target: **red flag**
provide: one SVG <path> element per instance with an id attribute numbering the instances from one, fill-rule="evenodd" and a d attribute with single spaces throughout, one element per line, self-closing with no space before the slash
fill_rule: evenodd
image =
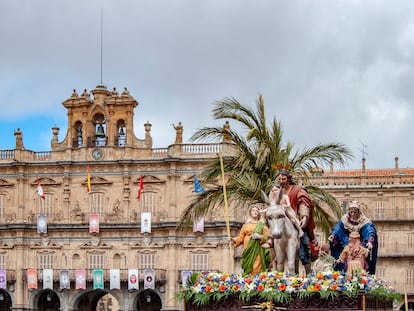
<path id="1" fill-rule="evenodd" d="M 144 189 L 143 180 L 142 174 L 140 177 L 139 186 L 137 197 L 138 200 L 140 200 L 142 190 Z"/>
<path id="2" fill-rule="evenodd" d="M 38 187 L 37 185 L 37 192 L 40 198 L 41 197 L 43 199 L 45 199 L 45 195 L 44 194 L 43 189 L 40 183 L 40 180 L 38 180 L 37 183 Z"/>
<path id="3" fill-rule="evenodd" d="M 90 168 L 88 164 L 87 174 L 88 172 L 87 177 L 87 184 L 86 191 L 89 192 L 91 191 L 91 183 Z"/>

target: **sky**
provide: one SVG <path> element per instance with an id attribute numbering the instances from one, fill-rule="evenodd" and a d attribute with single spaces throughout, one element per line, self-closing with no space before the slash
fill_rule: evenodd
<path id="1" fill-rule="evenodd" d="M 153 147 L 167 147 L 176 140 L 173 125 L 182 122 L 184 144 L 201 127 L 222 125 L 226 120 L 213 120 L 212 111 L 215 101 L 230 97 L 253 108 L 259 95 L 263 96 L 268 120 L 275 118 L 280 121 L 285 141 L 293 142 L 298 151 L 321 144 L 342 143 L 352 151 L 354 158 L 342 169 L 360 168 L 362 156 L 366 158 L 366 168 L 393 168 L 395 156 L 399 158 L 399 167 L 414 167 L 413 148 L 414 116 L 414 3 L 410 0 L 389 1 L 381 0 L 224 0 L 58 0 L 0 0 L 0 149 L 13 149 L 15 145 L 14 130 L 22 129 L 25 149 L 36 151 L 49 151 L 53 125 L 60 127 L 59 142 L 65 138 L 67 127 L 67 114 L 62 102 L 70 97 L 74 88 L 80 95 L 86 88 L 89 92 L 102 82 L 111 91 L 115 86 L 120 93 L 125 86 L 140 105 L 135 109 L 134 124 L 135 136 L 141 139 L 145 136 L 144 124 L 148 121 L 152 124 Z"/>

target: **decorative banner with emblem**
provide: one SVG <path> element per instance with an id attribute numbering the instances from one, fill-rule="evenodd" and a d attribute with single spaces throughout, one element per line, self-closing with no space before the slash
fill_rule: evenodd
<path id="1" fill-rule="evenodd" d="M 99 233 L 99 213 L 90 213 L 89 216 L 89 233 Z"/>
<path id="2" fill-rule="evenodd" d="M 104 279 L 103 270 L 101 269 L 94 269 L 93 272 L 93 288 L 96 289 L 103 289 L 104 287 Z"/>
<path id="3" fill-rule="evenodd" d="M 53 269 L 43 269 L 43 289 L 53 289 Z"/>
<path id="4" fill-rule="evenodd" d="M 120 289 L 120 270 L 118 269 L 110 269 L 110 289 Z"/>
<path id="5" fill-rule="evenodd" d="M 37 269 L 27 269 L 27 275 L 28 285 L 28 289 L 36 289 L 38 288 L 37 275 Z"/>
<path id="6" fill-rule="evenodd" d="M 60 270 L 59 280 L 60 284 L 60 289 L 70 289 L 70 285 L 69 272 L 68 270 Z"/>
<path id="7" fill-rule="evenodd" d="M 141 215 L 141 233 L 151 233 L 151 213 L 147 212 L 142 212 Z"/>
<path id="8" fill-rule="evenodd" d="M 76 289 L 86 289 L 86 273 L 85 269 L 77 269 L 76 272 Z"/>
<path id="9" fill-rule="evenodd" d="M 39 213 L 37 217 L 37 233 L 47 233 L 47 215 L 43 213 Z"/>
<path id="10" fill-rule="evenodd" d="M 144 289 L 155 289 L 155 273 L 154 269 L 145 269 L 144 272 Z"/>
<path id="11" fill-rule="evenodd" d="M 128 269 L 128 290 L 138 290 L 139 288 L 138 270 L 139 269 Z"/>
<path id="12" fill-rule="evenodd" d="M 2 289 L 6 289 L 7 287 L 7 279 L 6 270 L 1 269 L 0 272 L 0 288 Z"/>
<path id="13" fill-rule="evenodd" d="M 190 270 L 183 270 L 181 273 L 182 286 L 185 286 L 187 281 L 190 277 L 192 273 L 192 271 Z"/>

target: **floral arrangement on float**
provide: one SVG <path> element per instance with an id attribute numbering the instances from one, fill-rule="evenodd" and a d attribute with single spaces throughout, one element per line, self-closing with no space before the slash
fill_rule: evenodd
<path id="1" fill-rule="evenodd" d="M 274 272 L 265 272 L 252 276 L 246 276 L 233 274 L 213 272 L 207 273 L 194 273 L 190 276 L 178 295 L 178 299 L 190 302 L 194 305 L 203 306 L 209 304 L 210 302 L 223 300 L 231 296 L 236 296 L 240 300 L 244 302 L 248 302 L 254 299 L 258 298 L 276 303 L 287 304 L 290 302 L 293 296 L 297 299 L 304 300 L 309 298 L 318 293 L 321 299 L 334 299 L 340 295 L 344 294 L 351 298 L 355 298 L 362 293 L 377 296 L 387 300 L 401 299 L 400 294 L 395 292 L 394 288 L 386 281 L 367 274 L 366 272 L 355 273 L 351 276 L 339 271 L 319 272 L 311 273 L 307 276 L 299 276 L 276 271 Z"/>

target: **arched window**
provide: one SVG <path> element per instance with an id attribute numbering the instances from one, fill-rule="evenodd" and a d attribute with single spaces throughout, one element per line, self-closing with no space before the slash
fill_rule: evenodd
<path id="1" fill-rule="evenodd" d="M 74 148 L 78 148 L 83 146 L 83 126 L 81 121 L 77 121 L 75 124 L 74 129 L 74 133 L 73 146 Z"/>
<path id="2" fill-rule="evenodd" d="M 116 141 L 117 141 L 116 145 L 120 147 L 124 147 L 126 144 L 126 128 L 125 121 L 123 120 L 118 120 L 117 125 L 117 134 Z"/>
<path id="3" fill-rule="evenodd" d="M 98 146 L 105 146 L 107 142 L 106 131 L 106 121 L 105 117 L 101 114 L 97 114 L 94 116 L 95 132 L 95 145 Z"/>

